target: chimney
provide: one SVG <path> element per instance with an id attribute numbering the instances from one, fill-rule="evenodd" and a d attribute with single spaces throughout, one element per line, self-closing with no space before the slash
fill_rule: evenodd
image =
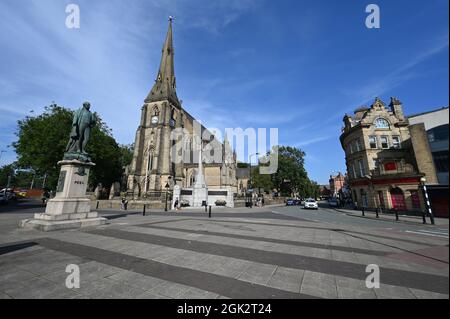
<path id="1" fill-rule="evenodd" d="M 404 121 L 405 119 L 405 117 L 403 111 L 402 102 L 397 99 L 398 98 L 392 97 L 391 96 L 391 101 L 389 107 L 390 105 L 391 110 L 394 114 L 400 121 Z"/>

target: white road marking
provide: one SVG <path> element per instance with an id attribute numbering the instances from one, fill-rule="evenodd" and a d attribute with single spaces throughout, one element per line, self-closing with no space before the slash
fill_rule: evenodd
<path id="1" fill-rule="evenodd" d="M 440 235 L 429 233 L 427 233 L 419 231 L 415 232 L 417 231 L 405 231 L 408 233 L 421 234 L 419 235 L 432 236 L 434 237 L 447 238 L 448 240 L 449 236 L 447 235 Z"/>
<path id="2" fill-rule="evenodd" d="M 420 232 L 424 232 L 428 233 L 437 234 L 448 235 L 448 232 L 445 230 L 438 230 L 434 231 L 424 230 L 419 230 Z"/>

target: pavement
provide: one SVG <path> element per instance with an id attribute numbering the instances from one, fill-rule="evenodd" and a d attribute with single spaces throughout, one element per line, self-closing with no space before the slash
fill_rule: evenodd
<path id="1" fill-rule="evenodd" d="M 347 214 L 350 216 L 365 218 L 399 222 L 409 223 L 416 224 L 423 224 L 423 216 L 417 216 L 405 215 L 401 213 L 399 215 L 399 220 L 397 221 L 395 214 L 388 214 L 380 213 L 378 218 L 376 216 L 376 212 L 372 211 L 365 211 L 363 217 L 362 211 L 358 210 L 341 208 L 334 208 L 335 211 Z M 443 218 L 435 218 L 435 224 L 445 226 L 449 224 L 449 219 Z M 428 214 L 425 218 L 426 222 L 431 224 L 431 220 Z"/>
<path id="2" fill-rule="evenodd" d="M 26 202 L 0 208 L 0 298 L 33 298 L 109 299 L 113 298 L 166 299 L 309 299 L 313 298 L 346 299 L 428 299 L 449 299 L 449 254 L 448 223 L 442 222 L 434 226 L 355 217 L 323 206 L 317 211 L 309 211 L 296 207 L 275 206 L 259 208 L 213 209 L 211 218 L 202 210 L 183 210 L 179 212 L 148 211 L 145 217 L 138 211 L 99 211 L 110 223 L 101 227 L 45 233 L 17 228 L 18 221 L 44 209 L 38 202 Z M 77 265 L 80 271 L 80 288 L 68 289 L 65 282 L 70 274 L 66 270 L 67 265 Z M 380 272 L 380 288 L 367 288 L 368 265 L 376 265 Z"/>

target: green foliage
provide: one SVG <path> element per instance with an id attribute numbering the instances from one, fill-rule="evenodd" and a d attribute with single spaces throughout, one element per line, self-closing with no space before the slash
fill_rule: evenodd
<path id="1" fill-rule="evenodd" d="M 14 176 L 15 166 L 14 164 L 10 164 L 8 165 L 2 166 L 0 169 L 0 189 L 6 188 L 8 181 L 8 177 L 11 176 L 11 185 L 13 181 L 14 180 L 12 180 Z"/>
<path id="2" fill-rule="evenodd" d="M 54 189 L 56 186 L 59 173 L 59 169 L 57 162 L 62 160 L 69 138 L 73 116 L 74 112 L 66 108 L 54 104 L 45 108 L 44 114 L 34 117 L 29 116 L 22 120 L 18 121 L 18 128 L 16 134 L 18 139 L 13 145 L 16 151 L 18 157 L 17 166 L 22 168 L 35 170 L 36 176 L 42 176 L 47 173 L 47 186 Z M 94 187 L 97 183 L 101 183 L 108 188 L 114 182 L 120 180 L 122 172 L 122 154 L 121 149 L 115 140 L 112 136 L 111 130 L 101 119 L 95 112 L 94 114 L 97 120 L 97 125 L 92 129 L 90 142 L 86 148 L 92 160 L 97 165 L 91 170 L 90 179 L 90 185 Z"/>
<path id="3" fill-rule="evenodd" d="M 13 164 L 6 165 L 0 168 L 0 189 L 6 188 L 8 185 L 8 179 L 9 181 L 9 188 L 29 188 L 33 179 L 35 183 L 42 183 L 42 179 L 40 180 L 34 175 L 33 171 L 27 170 L 21 170 L 17 169 L 17 163 L 11 163 Z"/>
<path id="4" fill-rule="evenodd" d="M 263 188 L 267 192 L 273 189 L 277 189 L 282 196 L 290 196 L 295 193 L 303 197 L 314 197 L 319 190 L 319 186 L 314 182 L 310 180 L 304 166 L 306 154 L 301 150 L 294 147 L 284 146 L 280 146 L 278 149 L 278 169 L 276 173 L 271 175 L 259 175 L 259 167 L 252 170 L 252 177 L 254 188 Z M 271 154 L 267 154 L 268 157 Z"/>
<path id="5" fill-rule="evenodd" d="M 121 157 L 121 163 L 122 167 L 130 165 L 133 157 L 134 149 L 134 144 L 129 144 L 131 145 L 119 145 L 120 149 Z"/>
<path id="6" fill-rule="evenodd" d="M 251 173 L 252 181 L 252 185 L 256 188 L 260 188 L 264 190 L 264 192 L 270 193 L 273 189 L 274 188 L 272 179 L 272 175 L 262 174 L 260 174 L 260 170 L 259 167 L 255 167 L 253 168 L 252 169 L 252 175 Z"/>
<path id="7" fill-rule="evenodd" d="M 59 171 L 57 164 L 62 158 L 68 139 L 70 133 L 73 113 L 69 110 L 54 104 L 45 108 L 44 114 L 34 117 L 28 116 L 24 119 L 18 121 L 18 128 L 16 133 L 18 140 L 12 144 L 18 156 L 18 167 L 34 170 L 39 177 L 47 173 L 48 175 L 48 185 L 56 185 L 58 177 Z"/>

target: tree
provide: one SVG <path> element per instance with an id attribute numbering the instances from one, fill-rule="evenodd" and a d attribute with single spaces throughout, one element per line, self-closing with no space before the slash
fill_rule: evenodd
<path id="1" fill-rule="evenodd" d="M 134 144 L 129 144 L 131 145 L 119 145 L 121 156 L 121 166 L 123 167 L 127 166 L 131 164 L 134 152 Z"/>
<path id="2" fill-rule="evenodd" d="M 43 114 L 34 117 L 28 116 L 25 119 L 18 121 L 18 126 L 16 134 L 19 139 L 12 144 L 18 156 L 17 167 L 33 170 L 37 176 L 42 176 L 47 173 L 47 185 L 51 188 L 55 188 L 57 183 L 59 172 L 59 168 L 57 162 L 62 160 L 70 134 L 73 116 L 73 111 L 55 104 L 46 107 Z M 96 165 L 91 171 L 89 185 L 94 186 L 99 183 L 101 183 L 108 188 L 113 182 L 120 180 L 122 172 L 121 161 L 121 150 L 112 135 L 111 129 L 102 121 L 98 114 L 93 113 L 97 120 L 97 125 L 93 128 L 87 150 L 92 160 Z"/>
<path id="3" fill-rule="evenodd" d="M 278 150 L 278 171 L 273 177 L 274 186 L 285 196 L 289 196 L 294 193 L 298 193 L 303 197 L 309 180 L 304 165 L 305 153 L 301 150 L 294 147 L 282 146 Z"/>
<path id="4" fill-rule="evenodd" d="M 297 194 L 302 197 L 314 197 L 317 192 L 318 195 L 319 187 L 315 182 L 310 180 L 304 166 L 306 153 L 301 150 L 294 147 L 284 146 L 278 146 L 278 168 L 277 172 L 271 175 L 263 175 L 259 174 L 259 167 L 252 169 L 252 178 L 254 187 L 259 188 L 264 188 L 265 192 L 276 188 L 280 192 L 282 196 L 290 196 L 294 194 Z M 268 153 L 263 161 L 269 164 L 262 164 L 259 166 L 265 166 L 270 165 L 269 161 L 267 160 L 271 153 Z"/>
<path id="5" fill-rule="evenodd" d="M 13 185 L 14 179 L 15 166 L 14 164 L 10 164 L 8 165 L 2 166 L 0 169 L 0 189 L 6 188 L 8 184 L 8 180 L 10 181 L 10 185 L 8 186 L 12 186 Z"/>
<path id="6" fill-rule="evenodd" d="M 258 189 L 260 188 L 264 190 L 264 192 L 270 192 L 272 191 L 274 187 L 271 175 L 264 174 L 260 174 L 260 166 L 259 166 L 252 168 L 252 175 L 251 173 L 252 179 L 252 183 L 253 187 Z"/>

